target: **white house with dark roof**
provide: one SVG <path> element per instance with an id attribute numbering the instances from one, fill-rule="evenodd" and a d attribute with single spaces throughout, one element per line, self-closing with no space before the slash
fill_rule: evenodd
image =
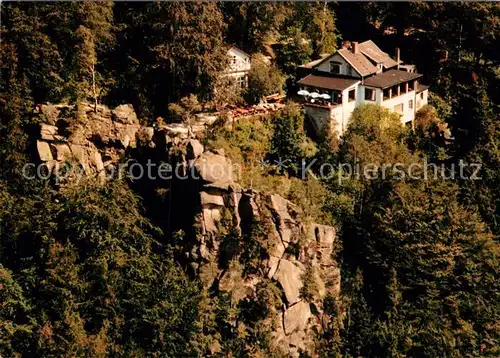
<path id="1" fill-rule="evenodd" d="M 310 74 L 298 81 L 301 89 L 331 96 L 329 100 L 313 99 L 306 100 L 305 104 L 306 112 L 313 121 L 318 132 L 324 132 L 328 125 L 340 135 L 346 131 L 348 121 L 354 109 L 363 103 L 375 103 L 401 114 L 401 121 L 406 124 L 413 122 L 416 111 L 427 103 L 428 88 L 418 83 L 422 75 L 414 72 L 414 67 L 407 65 L 403 68 L 398 51 L 396 60 L 392 59 L 389 55 L 381 50 L 373 41 L 369 40 L 361 43 L 353 42 L 350 47 L 341 49 L 319 61 L 301 66 L 305 69 L 310 69 Z"/>

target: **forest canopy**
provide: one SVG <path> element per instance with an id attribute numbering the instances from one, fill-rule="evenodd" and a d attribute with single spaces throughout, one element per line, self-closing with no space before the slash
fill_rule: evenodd
<path id="1" fill-rule="evenodd" d="M 173 122 L 189 123 L 195 112 L 218 110 L 231 103 L 259 103 L 263 97 L 288 91 L 288 103 L 270 115 L 233 122 L 216 121 L 200 141 L 215 156 L 225 156 L 244 169 L 239 184 L 256 192 L 276 193 L 290 201 L 306 220 L 335 228 L 338 243 L 333 256 L 341 270 L 340 295 L 316 300 L 319 290 L 311 265 L 305 265 L 300 297 L 314 313 L 321 312 L 321 329 L 311 336 L 316 356 L 327 357 L 500 357 L 500 3 L 490 2 L 398 2 L 390 3 L 310 2 L 8 2 L 1 3 L 0 89 L 0 357 L 60 356 L 166 356 L 278 357 L 287 355 L 269 343 L 274 327 L 268 319 L 284 299 L 283 287 L 267 277 L 257 286 L 251 299 L 234 301 L 234 292 L 220 292 L 205 282 L 212 268 L 239 273 L 240 282 L 259 274 L 258 264 L 272 231 L 267 226 L 244 222 L 251 234 L 239 236 L 230 214 L 224 213 L 219 234 L 225 256 L 197 276 L 187 262 L 196 225 L 188 216 L 199 207 L 187 207 L 187 195 L 197 194 L 198 186 L 127 180 L 101 181 L 94 177 L 60 186 L 48 181 L 23 179 L 22 167 L 32 159 L 41 122 L 36 112 L 37 105 L 63 103 L 75 109 L 64 124 L 67 130 L 85 123 L 79 113 L 84 104 L 114 106 L 131 103 L 142 126 L 150 126 Z M 431 91 L 429 105 L 418 111 L 412 128 L 401 125 L 398 115 L 377 105 L 364 105 L 356 109 L 342 138 L 328 132 L 322 139 L 310 135 L 307 118 L 293 97 L 298 66 L 337 50 L 344 40 L 370 40 L 388 51 L 398 46 L 423 75 Z M 396 163 L 406 165 L 424 160 L 448 171 L 464 162 L 480 166 L 480 181 L 463 178 L 419 180 L 389 176 L 368 180 L 351 176 L 343 181 L 319 176 L 319 163 L 329 163 L 333 166 Z M 227 47 L 236 46 L 253 56 L 248 90 L 230 95 L 214 88 L 224 83 L 220 75 L 228 65 Z M 153 145 L 122 152 L 125 159 L 161 161 L 189 157 L 195 149 L 191 143 L 191 152 L 175 147 L 158 155 Z M 316 163 L 304 176 L 299 174 L 303 158 Z M 302 257 L 298 244 L 289 246 L 283 255 Z M 284 159 L 286 164 L 277 168 L 275 162 Z"/>

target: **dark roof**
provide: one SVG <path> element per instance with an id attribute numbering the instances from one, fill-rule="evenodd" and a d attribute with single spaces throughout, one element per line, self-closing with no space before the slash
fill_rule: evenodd
<path id="1" fill-rule="evenodd" d="M 361 80 L 349 78 L 342 78 L 325 76 L 321 76 L 310 74 L 304 78 L 297 82 L 302 85 L 315 87 L 324 89 L 339 90 L 343 90 L 359 82 Z"/>
<path id="2" fill-rule="evenodd" d="M 355 54 L 347 49 L 342 49 L 337 52 L 362 76 L 366 76 L 377 72 L 378 68 L 371 63 L 361 52 Z"/>
<path id="3" fill-rule="evenodd" d="M 381 88 L 383 89 L 406 82 L 422 77 L 421 74 L 404 71 L 398 70 L 391 70 L 375 75 L 364 80 L 363 85 L 371 87 Z"/>
<path id="4" fill-rule="evenodd" d="M 415 92 L 419 93 L 424 91 L 428 89 L 430 87 L 425 85 L 419 84 L 418 83 L 417 91 Z"/>
<path id="5" fill-rule="evenodd" d="M 359 44 L 359 51 L 376 63 L 382 63 L 385 68 L 393 67 L 397 65 L 397 62 L 391 58 L 388 54 L 384 52 L 371 40 L 366 41 Z"/>

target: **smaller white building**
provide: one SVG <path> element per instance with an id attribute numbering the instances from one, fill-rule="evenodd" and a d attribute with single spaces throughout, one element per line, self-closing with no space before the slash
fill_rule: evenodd
<path id="1" fill-rule="evenodd" d="M 230 61 L 228 69 L 226 71 L 226 75 L 234 79 L 240 88 L 246 88 L 248 84 L 248 73 L 251 68 L 251 59 L 250 55 L 243 51 L 233 46 L 228 51 L 229 61 Z"/>

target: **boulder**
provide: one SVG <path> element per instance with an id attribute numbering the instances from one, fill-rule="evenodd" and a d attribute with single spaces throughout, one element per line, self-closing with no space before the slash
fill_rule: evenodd
<path id="1" fill-rule="evenodd" d="M 60 111 L 56 106 L 52 105 L 48 104 L 50 105 L 41 105 L 41 111 L 43 114 L 43 120 L 50 125 L 55 125 L 57 121 Z"/>
<path id="2" fill-rule="evenodd" d="M 70 144 L 70 149 L 73 155 L 86 171 L 88 168 L 88 159 L 86 155 L 86 152 L 85 147 L 78 145 Z"/>
<path id="3" fill-rule="evenodd" d="M 37 150 L 39 157 L 41 161 L 52 161 L 53 159 L 52 153 L 49 145 L 46 141 L 37 140 Z"/>
<path id="4" fill-rule="evenodd" d="M 266 264 L 268 269 L 267 276 L 268 278 L 272 278 L 274 274 L 275 274 L 279 264 L 280 260 L 279 258 L 272 256 L 270 256 Z"/>
<path id="5" fill-rule="evenodd" d="M 125 148 L 129 146 L 132 147 L 136 147 L 136 139 L 141 128 L 140 124 L 128 124 L 116 123 L 114 126 L 114 131 L 110 133 L 110 140 L 120 141 Z M 143 144 L 147 144 L 150 140 L 146 140 Z"/>
<path id="6" fill-rule="evenodd" d="M 284 330 L 286 335 L 289 335 L 297 331 L 303 331 L 307 329 L 308 322 L 310 317 L 312 316 L 309 305 L 306 301 L 301 301 L 288 308 L 284 313 Z"/>
<path id="7" fill-rule="evenodd" d="M 217 232 L 217 224 L 220 220 L 221 218 L 221 214 L 219 209 L 217 208 L 203 208 L 202 212 L 203 216 L 203 226 L 205 233 L 210 233 Z"/>
<path id="8" fill-rule="evenodd" d="M 203 145 L 201 144 L 199 140 L 191 139 L 190 141 L 189 139 L 187 146 L 186 145 L 187 154 L 187 158 L 188 160 L 195 159 L 201 155 L 203 153 L 204 149 Z"/>
<path id="9" fill-rule="evenodd" d="M 295 218 L 297 216 L 298 208 L 288 200 L 277 194 L 273 194 L 266 197 L 267 203 L 273 215 L 273 220 L 275 223 L 276 229 L 283 242 L 286 243 L 297 242 L 299 238 L 300 227 L 294 218 L 290 214 L 291 212 Z"/>
<path id="10" fill-rule="evenodd" d="M 224 201 L 223 196 L 210 194 L 206 192 L 200 192 L 200 195 L 201 205 L 205 207 L 206 206 L 212 205 L 217 206 L 224 206 Z"/>
<path id="11" fill-rule="evenodd" d="M 58 129 L 55 125 L 43 124 L 40 124 L 40 135 L 41 139 L 45 140 L 49 140 L 51 141 L 62 138 L 63 137 L 61 137 L 57 135 Z"/>
<path id="12" fill-rule="evenodd" d="M 64 161 L 69 159 L 73 156 L 72 155 L 70 148 L 67 144 L 51 144 L 51 149 L 53 153 L 53 155 L 57 161 Z"/>
<path id="13" fill-rule="evenodd" d="M 104 170 L 104 166 L 101 155 L 98 151 L 94 151 L 91 156 L 91 158 L 90 158 L 92 163 L 99 172 L 103 170 Z"/>
<path id="14" fill-rule="evenodd" d="M 113 110 L 111 111 L 113 120 L 117 121 L 124 124 L 139 124 L 137 117 L 132 105 L 130 104 L 124 104 L 117 107 Z"/>
<path id="15" fill-rule="evenodd" d="M 210 183 L 232 183 L 232 172 L 231 163 L 226 157 L 209 152 L 205 152 L 197 158 L 194 163 L 194 167 L 200 178 L 204 181 Z"/>
<path id="16" fill-rule="evenodd" d="M 333 227 L 324 225 L 315 224 L 310 226 L 310 231 L 311 229 L 315 232 L 313 233 L 315 234 L 309 235 L 313 237 L 320 245 L 325 246 L 332 246 L 334 242 L 336 233 L 335 234 L 335 229 Z"/>
<path id="17" fill-rule="evenodd" d="M 161 127 L 161 129 L 165 130 L 169 136 L 177 136 L 181 138 L 185 138 L 187 139 L 189 134 L 189 130 L 188 127 L 183 124 L 178 124 L 172 123 L 174 124 L 169 124 Z"/>
<path id="18" fill-rule="evenodd" d="M 195 114 L 196 119 L 197 123 L 198 123 L 206 125 L 211 125 L 219 118 L 215 115 L 211 115 L 202 113 L 198 114 Z"/>
<path id="19" fill-rule="evenodd" d="M 302 281 L 302 276 L 304 271 L 296 265 L 290 261 L 285 259 L 281 259 L 279 263 L 278 268 L 273 278 L 279 282 L 285 293 L 285 295 L 288 305 L 292 305 L 297 302 L 300 298 L 300 290 L 303 286 Z"/>

